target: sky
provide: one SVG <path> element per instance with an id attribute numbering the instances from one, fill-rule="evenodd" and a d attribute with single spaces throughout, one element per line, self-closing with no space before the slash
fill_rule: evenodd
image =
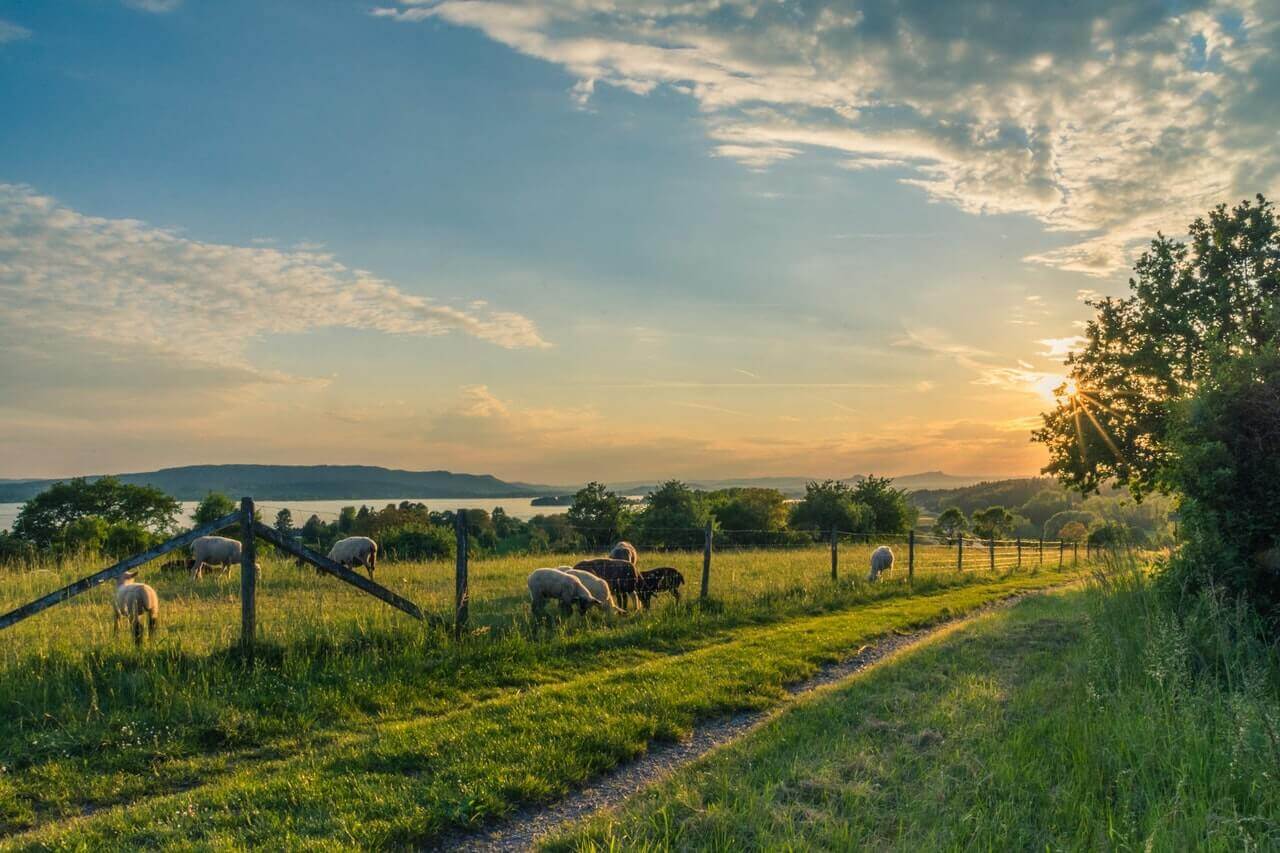
<path id="1" fill-rule="evenodd" d="M 1091 311 L 1083 299 L 1125 293 L 1129 265 L 1157 231 L 1175 235 L 1212 206 L 1275 190 L 1280 159 L 1280 9 L 1271 2 L 766 2 L 755 0 L 372 1 L 0 0 L 0 477 L 66 476 L 202 463 L 355 463 L 474 472 L 533 482 L 943 471 L 996 476 L 1034 474 L 1046 457 L 1028 438 Z"/>

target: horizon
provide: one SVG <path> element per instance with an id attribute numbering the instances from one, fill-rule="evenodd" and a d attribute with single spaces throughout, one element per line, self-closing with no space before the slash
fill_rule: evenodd
<path id="1" fill-rule="evenodd" d="M 1013 0 L 970 10 L 950 4 L 651 5 L 468 2 L 190 3 L 179 0 L 80 1 L 0 10 L 0 79 L 10 126 L 0 157 L 0 359 L 20 367 L 0 375 L 0 478 L 39 479 L 206 464 L 304 464 L 356 455 L 372 465 L 409 470 L 502 471 L 501 479 L 532 483 L 645 481 L 652 469 L 688 481 L 799 475 L 795 471 L 981 471 L 986 478 L 1037 476 L 1049 457 L 1031 440 L 1092 310 L 1083 300 L 1126 293 L 1129 266 L 1157 231 L 1180 235 L 1195 214 L 1276 188 L 1276 119 L 1254 82 L 1272 75 L 1278 28 L 1249 3 L 1101 5 L 1056 11 Z"/>

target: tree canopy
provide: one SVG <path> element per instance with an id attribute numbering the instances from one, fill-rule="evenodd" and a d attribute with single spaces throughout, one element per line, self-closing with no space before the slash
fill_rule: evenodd
<path id="1" fill-rule="evenodd" d="M 1159 234 L 1136 263 L 1128 297 L 1099 299 L 1089 303 L 1098 313 L 1087 325 L 1082 348 L 1068 357 L 1069 383 L 1059 391 L 1060 400 L 1033 437 L 1047 446 L 1051 460 L 1044 471 L 1087 493 L 1112 480 L 1128 486 L 1137 496 L 1169 486 L 1162 474 L 1171 460 L 1170 431 L 1175 408 L 1209 380 L 1218 365 L 1246 354 L 1275 348 L 1280 339 L 1277 300 L 1280 290 L 1280 238 L 1273 205 L 1260 195 L 1255 202 L 1245 201 L 1231 209 L 1221 205 L 1191 224 L 1187 244 Z"/>
<path id="2" fill-rule="evenodd" d="M 793 509 L 791 523 L 793 528 L 825 533 L 835 530 L 854 533 L 871 532 L 875 522 L 875 513 L 870 507 L 855 500 L 852 487 L 843 482 L 835 480 L 807 483 L 805 496 Z"/>
<path id="3" fill-rule="evenodd" d="M 625 499 L 611 491 L 601 482 L 591 482 L 574 494 L 573 503 L 566 514 L 570 522 L 590 546 L 597 547 L 606 547 L 621 537 L 630 520 L 630 512 Z"/>
<path id="4" fill-rule="evenodd" d="M 108 525 L 124 523 L 160 534 L 176 531 L 176 520 L 181 510 L 180 502 L 154 487 L 125 484 L 114 477 L 106 476 L 93 480 L 78 478 L 54 484 L 22 505 L 13 527 L 13 536 L 44 548 L 60 540 L 65 530 L 78 520 L 95 517 Z"/>

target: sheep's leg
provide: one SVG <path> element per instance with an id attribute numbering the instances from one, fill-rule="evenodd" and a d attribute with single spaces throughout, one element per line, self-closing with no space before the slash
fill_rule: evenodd
<path id="1" fill-rule="evenodd" d="M 155 614 L 149 611 L 148 613 L 147 636 L 150 639 L 153 635 L 157 625 L 158 620 Z"/>
<path id="2" fill-rule="evenodd" d="M 119 609 L 114 609 L 113 628 L 113 635 L 118 635 L 119 628 L 120 614 Z"/>
<path id="3" fill-rule="evenodd" d="M 677 603 L 680 599 L 680 594 L 677 588 L 673 587 L 671 591 Z"/>
<path id="4" fill-rule="evenodd" d="M 141 645 L 143 638 L 143 628 L 140 614 L 135 613 L 132 617 L 132 628 L 134 637 L 135 645 Z"/>

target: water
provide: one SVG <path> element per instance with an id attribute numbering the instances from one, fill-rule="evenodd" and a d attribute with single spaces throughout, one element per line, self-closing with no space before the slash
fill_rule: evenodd
<path id="1" fill-rule="evenodd" d="M 384 507 L 389 503 L 399 504 L 403 499 L 425 504 L 432 511 L 481 508 L 491 512 L 499 506 L 511 517 L 526 519 L 539 515 L 559 514 L 567 511 L 568 506 L 532 506 L 532 498 L 460 498 L 420 499 L 416 498 L 372 499 L 263 501 L 256 503 L 265 522 L 270 523 L 281 508 L 289 508 L 295 525 L 300 526 L 314 513 L 327 522 L 336 519 L 343 507 L 367 505 L 376 510 Z M 22 505 L 21 503 L 0 503 L 0 529 L 10 529 Z M 182 502 L 181 524 L 189 524 L 197 502 Z"/>

